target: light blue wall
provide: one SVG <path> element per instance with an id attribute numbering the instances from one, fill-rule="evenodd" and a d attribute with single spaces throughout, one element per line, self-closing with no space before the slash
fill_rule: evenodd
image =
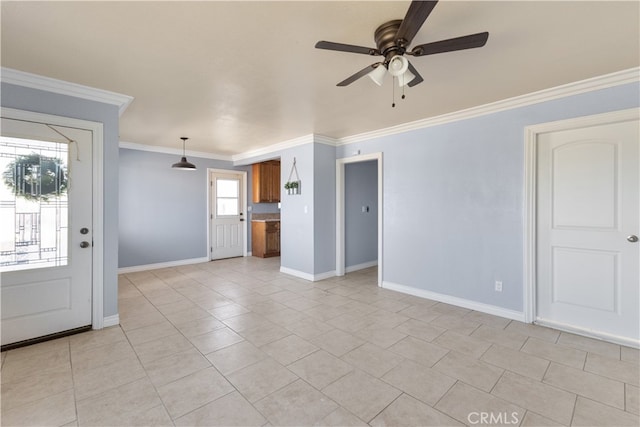
<path id="1" fill-rule="evenodd" d="M 208 185 L 207 168 L 248 171 L 248 194 L 251 194 L 251 167 L 235 167 L 228 161 L 206 159 L 188 156 L 188 160 L 196 165 L 196 171 L 185 171 L 172 169 L 171 165 L 179 160 L 179 156 L 120 148 L 120 194 L 119 267 L 128 267 L 207 257 L 208 253 L 207 240 L 207 201 Z M 250 249 L 250 229 L 248 227 L 247 240 Z"/>
<path id="2" fill-rule="evenodd" d="M 288 195 L 283 191 L 281 198 L 281 266 L 296 271 L 310 274 L 314 273 L 314 144 L 309 143 L 304 145 L 288 149 L 281 152 L 281 183 L 286 182 L 295 157 L 299 177 L 301 182 L 300 195 Z"/>
<path id="3" fill-rule="evenodd" d="M 530 125 L 636 107 L 640 104 L 640 84 L 632 83 L 451 123 L 338 147 L 337 158 L 345 157 L 359 148 L 363 154 L 383 151 L 383 199 L 384 281 L 497 306 L 517 311 L 523 311 L 524 128 Z M 494 292 L 494 280 L 503 280 L 503 293 Z"/>
<path id="4" fill-rule="evenodd" d="M 378 193 L 377 160 L 345 164 L 345 172 L 344 176 L 345 190 L 344 216 L 345 220 L 345 267 L 349 267 L 377 261 L 378 253 Z M 362 206 L 369 206 L 369 212 L 362 212 Z"/>
<path id="5" fill-rule="evenodd" d="M 119 113 L 117 106 L 72 97 L 14 85 L 1 83 L 1 105 L 5 107 L 90 121 L 103 123 L 104 135 L 104 149 L 102 153 L 97 153 L 102 159 L 104 179 L 103 191 L 104 203 L 103 219 L 104 223 L 104 298 L 103 313 L 105 317 L 118 314 L 117 290 L 118 242 L 118 147 Z"/>
<path id="6" fill-rule="evenodd" d="M 314 198 L 314 263 L 313 274 L 320 274 L 335 271 L 335 248 L 336 216 L 335 212 L 336 162 L 336 148 L 325 144 L 314 143 L 314 186 L 313 190 Z"/>

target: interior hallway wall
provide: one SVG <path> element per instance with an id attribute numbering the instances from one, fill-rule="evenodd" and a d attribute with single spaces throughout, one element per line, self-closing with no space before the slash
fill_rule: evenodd
<path id="1" fill-rule="evenodd" d="M 364 162 L 346 163 L 344 172 L 345 192 L 345 201 L 344 205 L 345 213 L 345 267 L 348 272 L 350 267 L 365 265 L 370 265 L 377 262 L 378 252 L 378 170 L 377 160 Z"/>

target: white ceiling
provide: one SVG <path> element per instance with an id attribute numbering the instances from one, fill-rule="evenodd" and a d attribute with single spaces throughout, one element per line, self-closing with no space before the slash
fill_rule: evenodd
<path id="1" fill-rule="evenodd" d="M 491 34 L 484 48 L 409 59 L 426 81 L 405 91 L 406 99 L 401 101 L 396 87 L 396 107 L 391 109 L 392 87 L 389 77 L 381 88 L 365 77 L 347 87 L 335 87 L 336 83 L 379 59 L 375 57 L 314 49 L 315 42 L 322 40 L 374 47 L 373 31 L 387 20 L 404 18 L 409 1 L 343 2 L 213 2 L 39 2 L 1 1 L 1 66 L 128 95 L 135 98 L 120 120 L 121 141 L 180 149 L 180 136 L 189 136 L 187 149 L 230 156 L 313 133 L 340 138 L 451 112 L 640 65 L 640 2 L 553 1 L 440 1 L 415 38 L 413 45 L 485 31 Z"/>

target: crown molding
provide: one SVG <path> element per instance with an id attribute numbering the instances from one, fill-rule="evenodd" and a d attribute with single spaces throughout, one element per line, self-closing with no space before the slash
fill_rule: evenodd
<path id="1" fill-rule="evenodd" d="M 185 154 L 190 157 L 220 160 L 234 162 L 234 166 L 241 166 L 243 160 L 252 159 L 259 156 L 272 154 L 279 151 L 314 142 L 336 147 L 338 140 L 333 138 L 320 135 L 310 134 L 304 136 L 289 140 L 263 148 L 235 155 L 225 155 L 207 152 L 186 150 Z M 175 148 L 164 147 L 141 144 L 124 141 L 119 141 L 119 148 L 173 155 L 182 155 L 182 150 Z"/>
<path id="2" fill-rule="evenodd" d="M 296 138 L 272 145 L 232 156 L 234 164 L 238 165 L 242 162 L 259 156 L 270 155 L 283 150 L 310 143 L 318 143 L 328 145 L 335 147 L 339 145 L 339 140 L 328 136 L 316 134 L 310 134 Z"/>
<path id="3" fill-rule="evenodd" d="M 234 162 L 248 159 L 262 155 L 274 154 L 278 151 L 312 142 L 321 143 L 334 146 L 340 146 L 425 128 L 436 126 L 526 106 L 588 92 L 640 81 L 640 67 L 620 71 L 526 94 L 458 111 L 372 131 L 340 138 L 334 138 L 324 135 L 312 134 L 232 156 Z"/>
<path id="4" fill-rule="evenodd" d="M 134 99 L 130 96 L 64 81 L 21 71 L 4 67 L 0 67 L 0 81 L 11 84 L 55 93 L 98 102 L 114 105 L 118 107 L 120 117 Z"/>
<path id="5" fill-rule="evenodd" d="M 466 109 L 433 117 L 423 119 L 373 131 L 337 139 L 337 145 L 344 145 L 392 135 L 472 118 L 553 100 L 579 94 L 640 81 L 640 67 L 633 68 L 555 87 Z"/>
<path id="6" fill-rule="evenodd" d="M 182 156 L 183 152 L 181 149 L 147 145 L 123 141 L 119 141 L 119 147 L 121 148 L 133 150 L 150 152 Z M 212 153 L 208 152 L 194 151 L 186 150 L 184 155 L 192 157 L 233 162 L 232 156 Z"/>
<path id="7" fill-rule="evenodd" d="M 340 141 L 339 139 L 333 138 L 328 136 L 316 134 L 313 134 L 314 140 L 314 142 L 332 146 L 338 146 Z"/>
<path id="8" fill-rule="evenodd" d="M 284 150 L 314 142 L 332 146 L 340 146 L 449 123 L 495 113 L 588 92 L 640 81 L 640 67 L 633 68 L 559 86 L 458 111 L 346 137 L 337 138 L 316 134 L 309 134 L 257 149 L 233 155 L 224 155 L 206 152 L 186 151 L 187 156 L 234 162 L 234 165 L 246 164 L 245 161 L 261 156 L 268 156 Z M 128 96 L 11 69 L 3 67 L 0 70 L 0 80 L 3 82 L 110 104 L 117 105 L 121 115 L 134 98 Z M 176 155 L 181 155 L 183 150 L 120 141 L 120 148 Z"/>
<path id="9" fill-rule="evenodd" d="M 314 134 L 310 134 L 288 140 L 265 147 L 231 156 L 235 164 L 252 158 L 260 156 L 272 154 L 279 151 L 314 142 Z"/>

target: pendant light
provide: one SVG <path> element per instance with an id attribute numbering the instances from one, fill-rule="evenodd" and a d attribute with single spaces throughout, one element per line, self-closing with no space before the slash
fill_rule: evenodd
<path id="1" fill-rule="evenodd" d="M 187 161 L 185 153 L 185 143 L 188 138 L 186 137 L 181 137 L 183 148 L 183 155 L 180 161 L 172 165 L 172 168 L 183 170 L 196 170 L 196 166 L 193 164 Z"/>

